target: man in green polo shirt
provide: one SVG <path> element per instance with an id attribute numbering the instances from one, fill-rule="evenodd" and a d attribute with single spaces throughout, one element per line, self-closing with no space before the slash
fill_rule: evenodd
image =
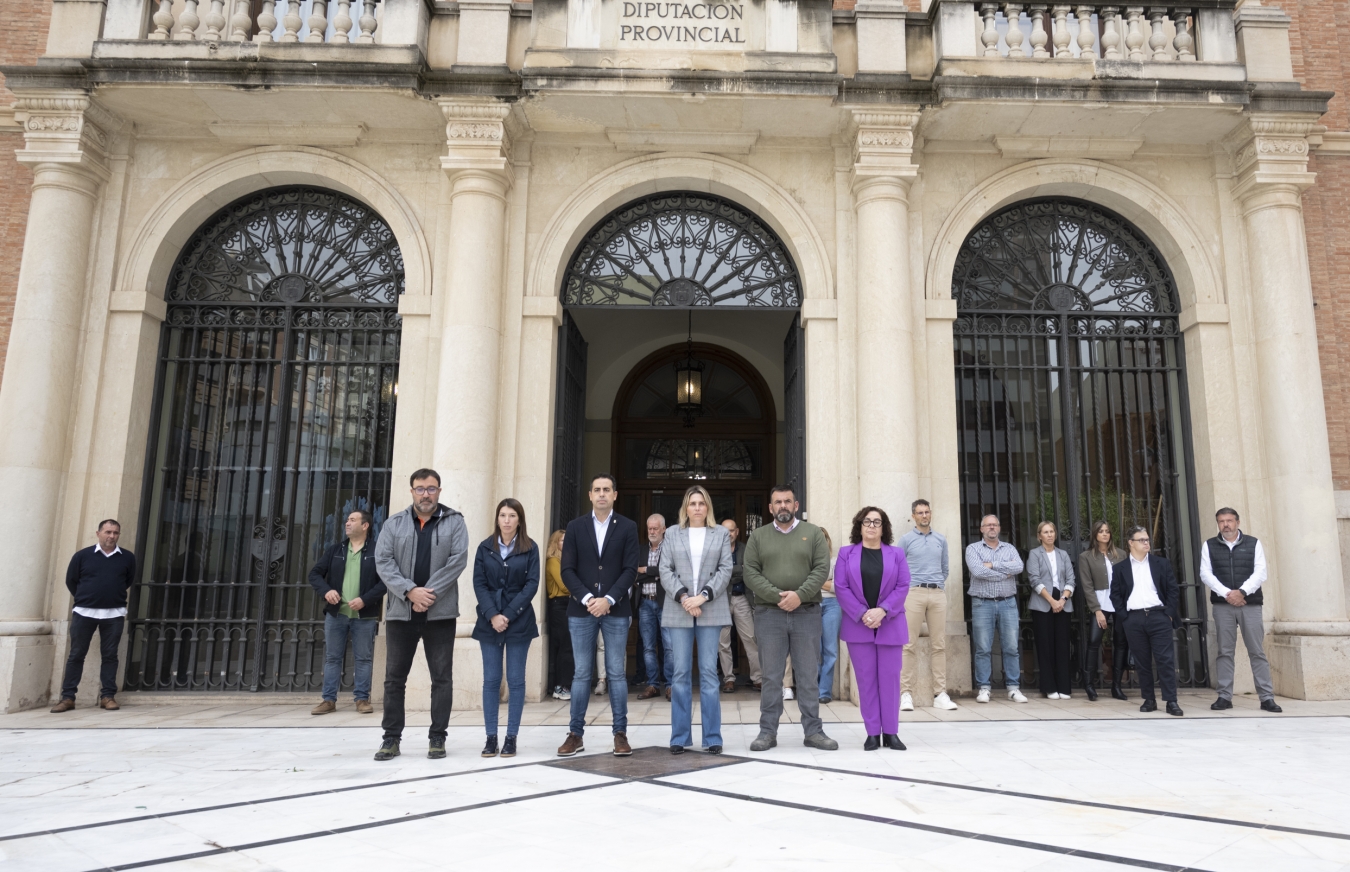
<path id="1" fill-rule="evenodd" d="M 370 695 L 372 681 L 374 641 L 379 622 L 382 602 L 386 589 L 377 572 L 372 544 L 368 540 L 372 517 L 362 509 L 348 513 L 345 523 L 346 538 L 328 548 L 309 574 L 310 584 L 322 598 L 325 613 L 324 638 L 325 654 L 322 702 L 311 711 L 314 716 L 334 712 L 349 640 L 353 650 L 355 669 L 353 696 L 357 711 L 364 714 L 373 712 Z"/>
<path id="2" fill-rule="evenodd" d="M 776 735 L 783 709 L 783 683 L 789 653 L 792 659 L 805 745 L 820 750 L 836 750 L 839 744 L 824 733 L 819 713 L 818 680 L 822 629 L 821 590 L 829 572 L 829 548 L 821 528 L 795 517 L 799 506 L 792 488 L 779 486 L 770 491 L 770 509 L 774 523 L 756 529 L 749 538 L 744 554 L 744 582 L 754 595 L 754 629 L 759 651 L 762 676 L 760 733 L 750 746 L 751 751 L 763 751 L 776 746 Z"/>

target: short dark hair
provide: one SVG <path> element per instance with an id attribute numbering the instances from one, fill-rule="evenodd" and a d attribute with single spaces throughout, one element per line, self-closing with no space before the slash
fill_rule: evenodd
<path id="1" fill-rule="evenodd" d="M 1231 515 L 1236 519 L 1240 521 L 1240 516 L 1236 509 L 1229 507 L 1223 507 L 1218 510 L 1215 515 L 1216 520 L 1223 515 Z"/>
<path id="2" fill-rule="evenodd" d="M 373 519 L 371 514 L 367 511 L 363 509 L 353 509 L 347 513 L 347 517 L 349 518 L 351 514 L 360 514 L 363 523 L 368 527 L 373 527 Z"/>
<path id="3" fill-rule="evenodd" d="M 438 488 L 442 482 L 440 475 L 434 469 L 426 468 L 422 468 L 413 472 L 410 477 L 410 487 L 414 486 L 414 481 L 435 478 Z"/>
<path id="4" fill-rule="evenodd" d="M 117 527 L 120 532 L 121 525 L 120 522 L 112 518 L 101 520 L 95 529 L 100 532 L 105 525 L 111 524 Z"/>
<path id="5" fill-rule="evenodd" d="M 881 508 L 874 506 L 865 506 L 857 512 L 853 518 L 850 538 L 851 544 L 860 544 L 862 540 L 862 524 L 868 514 L 875 511 L 880 514 L 882 522 L 882 542 L 888 545 L 892 544 L 893 538 L 893 532 L 891 522 L 886 512 Z"/>
<path id="6" fill-rule="evenodd" d="M 925 499 L 921 498 L 913 501 L 911 508 L 911 513 L 917 510 L 920 505 L 927 506 L 931 509 L 931 504 Z"/>
<path id="7" fill-rule="evenodd" d="M 602 472 L 593 475 L 590 484 L 590 488 L 593 489 L 596 481 L 603 479 L 607 479 L 610 483 L 611 489 L 617 491 L 617 480 L 613 475 L 607 472 Z"/>
<path id="8" fill-rule="evenodd" d="M 775 494 L 785 492 L 792 494 L 795 501 L 797 496 L 794 487 L 790 485 L 776 485 L 771 488 L 769 495 L 771 502 Z"/>
<path id="9" fill-rule="evenodd" d="M 1133 539 L 1134 536 L 1139 532 L 1149 533 L 1146 527 L 1140 525 L 1136 525 L 1129 528 L 1125 534 L 1125 538 L 1127 542 Z"/>

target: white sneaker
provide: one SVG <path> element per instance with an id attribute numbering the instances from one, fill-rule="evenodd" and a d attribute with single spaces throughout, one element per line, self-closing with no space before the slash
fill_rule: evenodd
<path id="1" fill-rule="evenodd" d="M 934 699 L 933 707 L 938 709 L 947 710 L 956 710 L 958 707 L 950 698 L 946 692 L 941 692 Z"/>
<path id="2" fill-rule="evenodd" d="M 794 700 L 793 688 L 784 686 L 783 691 L 783 698 L 786 702 L 786 700 Z"/>
<path id="3" fill-rule="evenodd" d="M 1016 703 L 1027 703 L 1028 699 L 1021 693 L 1019 688 L 1011 688 L 1008 692 L 1008 699 Z"/>
<path id="4" fill-rule="evenodd" d="M 607 692 L 607 687 L 605 679 L 598 682 L 594 692 L 598 696 L 604 696 Z"/>
<path id="5" fill-rule="evenodd" d="M 900 708 L 901 711 L 914 711 L 914 707 L 913 703 L 912 694 L 908 692 L 903 692 L 901 697 Z"/>
<path id="6" fill-rule="evenodd" d="M 1057 700 L 1061 698 L 1060 694 L 1056 692 L 1052 692 L 1047 694 L 1047 698 L 1051 700 Z"/>
<path id="7" fill-rule="evenodd" d="M 1072 698 L 1071 694 L 1067 693 L 1062 693 L 1064 694 L 1060 694 L 1060 699 L 1064 700 L 1068 700 Z"/>
<path id="8" fill-rule="evenodd" d="M 980 688 L 977 695 L 976 700 L 977 703 L 990 703 L 990 690 L 987 688 Z"/>

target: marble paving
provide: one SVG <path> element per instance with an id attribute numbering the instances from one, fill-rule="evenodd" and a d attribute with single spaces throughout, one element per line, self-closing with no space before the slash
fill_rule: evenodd
<path id="1" fill-rule="evenodd" d="M 1287 714 L 1261 716 L 1243 699 L 1233 713 L 1210 718 L 1207 695 L 1185 695 L 1186 719 L 1144 716 L 1122 702 L 1088 715 L 1038 699 L 998 719 L 994 708 L 963 701 L 964 718 L 906 717 L 901 733 L 910 750 L 863 752 L 863 726 L 840 715 L 826 725 L 842 750 L 824 753 L 804 747 L 799 724 L 784 723 L 777 748 L 761 754 L 747 750 L 758 729 L 750 722 L 724 726 L 725 755 L 714 762 L 695 751 L 672 757 L 659 705 L 629 727 L 634 757 L 613 759 L 604 715 L 593 710 L 585 755 L 563 761 L 552 754 L 566 730 L 537 708 L 514 759 L 479 758 L 483 732 L 477 712 L 465 712 L 451 724 L 447 760 L 426 759 L 425 715 L 411 717 L 400 758 L 381 764 L 370 759 L 381 737 L 377 716 L 301 716 L 298 706 L 227 702 L 215 706 L 139 705 L 129 694 L 122 712 L 25 713 L 0 717 L 0 869 L 69 872 L 115 869 L 262 870 L 586 869 L 599 870 L 805 869 L 834 864 L 853 869 L 1016 870 L 1194 869 L 1218 872 L 1350 869 L 1350 706 L 1282 701 Z"/>

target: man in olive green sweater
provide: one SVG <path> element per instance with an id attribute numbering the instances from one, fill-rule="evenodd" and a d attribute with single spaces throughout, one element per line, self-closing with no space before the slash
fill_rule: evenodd
<path id="1" fill-rule="evenodd" d="M 819 713 L 818 680 L 822 630 L 821 589 L 829 572 L 829 547 L 820 528 L 796 518 L 798 503 L 791 487 L 775 487 L 770 495 L 770 509 L 774 523 L 753 531 L 744 554 L 744 581 L 753 594 L 755 638 L 759 647 L 762 676 L 760 733 L 750 746 L 751 751 L 763 751 L 776 746 L 776 735 L 783 709 L 783 681 L 790 652 L 797 684 L 796 696 L 805 735 L 804 745 L 821 750 L 836 750 L 839 744 L 824 733 Z"/>

